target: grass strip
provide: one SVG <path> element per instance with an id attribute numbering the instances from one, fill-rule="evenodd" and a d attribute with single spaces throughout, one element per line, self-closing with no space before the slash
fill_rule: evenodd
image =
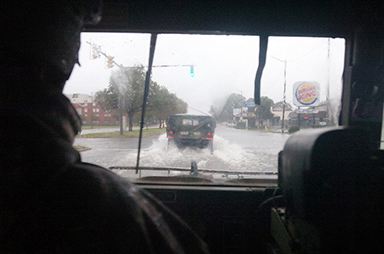
<path id="1" fill-rule="evenodd" d="M 117 128 L 115 129 L 119 130 L 119 126 L 82 126 L 82 130 L 98 129 L 112 129 Z"/>
<path id="2" fill-rule="evenodd" d="M 122 134 L 124 135 L 120 135 L 120 131 L 111 132 L 107 132 L 93 133 L 81 135 L 76 136 L 76 138 L 138 138 L 140 133 L 140 130 L 134 130 L 132 131 L 127 131 Z M 153 136 L 157 136 L 162 134 L 165 133 L 165 128 L 160 129 L 156 128 L 152 128 L 148 129 L 143 129 L 143 137 Z"/>
<path id="3" fill-rule="evenodd" d="M 85 151 L 88 150 L 92 149 L 85 146 L 81 146 L 77 145 L 76 146 L 72 146 L 79 152 Z"/>

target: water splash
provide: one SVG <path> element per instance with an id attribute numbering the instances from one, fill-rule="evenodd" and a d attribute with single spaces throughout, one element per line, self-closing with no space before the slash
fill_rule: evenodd
<path id="1" fill-rule="evenodd" d="M 189 168 L 192 160 L 196 161 L 199 169 L 208 169 L 243 172 L 277 171 L 277 154 L 269 154 L 261 151 L 253 150 L 249 148 L 243 148 L 238 145 L 229 143 L 227 140 L 217 135 L 216 134 L 213 146 L 214 150 L 214 154 L 212 156 L 208 148 L 203 149 L 192 147 L 187 147 L 183 149 L 179 149 L 175 146 L 171 146 L 167 148 L 168 141 L 165 134 L 156 139 L 155 139 L 150 147 L 141 151 L 140 162 L 140 166 L 167 167 L 178 167 Z M 137 155 L 133 153 L 128 154 L 126 159 L 129 161 L 134 161 Z"/>

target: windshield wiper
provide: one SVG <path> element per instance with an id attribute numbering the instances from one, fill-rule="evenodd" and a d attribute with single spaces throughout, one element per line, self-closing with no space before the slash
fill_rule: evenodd
<path id="1" fill-rule="evenodd" d="M 153 62 L 156 43 L 157 38 L 157 34 L 156 33 L 152 33 L 151 35 L 150 48 L 149 61 L 148 65 L 148 69 L 146 73 L 145 85 L 144 92 L 142 108 L 142 112 L 140 126 L 140 130 L 138 147 L 138 151 L 136 169 L 136 174 L 138 174 L 139 169 L 140 155 L 141 147 L 142 135 L 144 123 L 146 108 L 146 106 L 148 98 L 149 88 Z"/>
<path id="2" fill-rule="evenodd" d="M 244 172 L 236 171 L 215 170 L 207 169 L 200 169 L 199 168 L 198 173 L 211 173 L 222 174 L 225 178 L 230 178 L 231 175 L 236 176 L 239 178 L 244 175 L 250 176 L 254 175 L 263 176 L 261 175 L 271 176 L 278 175 L 278 172 L 274 171 L 259 171 L 255 172 L 243 171 Z M 158 167 L 142 166 L 144 167 L 139 167 L 139 170 L 148 171 L 152 170 L 155 171 L 167 171 L 169 175 L 172 171 L 176 171 L 189 172 L 189 174 L 193 176 L 196 173 L 191 168 L 171 167 Z M 135 170 L 138 168 L 135 166 L 112 166 L 107 169 L 114 170 Z"/>
<path id="3" fill-rule="evenodd" d="M 266 62 L 267 51 L 268 43 L 268 36 L 264 35 L 262 35 L 258 38 L 260 38 L 259 51 L 259 63 L 255 79 L 254 98 L 255 104 L 260 105 L 260 99 L 261 79 L 262 75 Z"/>

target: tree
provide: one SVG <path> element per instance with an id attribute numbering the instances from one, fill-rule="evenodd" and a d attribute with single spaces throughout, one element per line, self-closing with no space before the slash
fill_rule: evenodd
<path id="1" fill-rule="evenodd" d="M 266 96 L 262 96 L 260 101 L 260 105 L 256 107 L 256 116 L 260 119 L 266 120 L 267 119 L 272 119 L 273 117 L 273 113 L 271 112 L 271 108 L 274 104 L 273 100 L 269 98 Z"/>
<path id="2" fill-rule="evenodd" d="M 109 87 L 97 92 L 95 96 L 95 102 L 105 110 L 112 110 L 113 98 L 119 98 L 119 106 L 127 112 L 129 121 L 129 131 L 132 131 L 134 117 L 137 113 L 141 113 L 143 100 L 145 81 L 145 71 L 143 66 L 135 66 L 134 68 L 122 69 L 112 73 L 110 80 Z M 187 104 L 173 94 L 169 93 L 167 89 L 159 85 L 155 82 L 151 81 L 150 84 L 147 106 L 147 111 L 154 116 L 161 121 L 166 119 L 170 114 L 183 113 L 187 112 Z"/>
<path id="3" fill-rule="evenodd" d="M 276 108 L 278 107 L 283 108 L 284 102 L 282 101 L 280 101 L 276 103 L 272 106 L 275 108 L 276 106 Z M 289 103 L 285 102 L 285 110 L 292 110 L 293 108 Z"/>
<path id="4" fill-rule="evenodd" d="M 105 110 L 111 110 L 113 107 L 113 99 L 118 97 L 119 103 L 119 107 L 127 112 L 129 121 L 129 131 L 132 131 L 133 123 L 133 116 L 141 109 L 143 97 L 144 85 L 145 79 L 144 66 L 136 66 L 133 68 L 123 69 L 113 72 L 110 78 L 109 86 L 103 90 L 99 91 L 95 94 L 95 103 L 100 106 Z"/>
<path id="5" fill-rule="evenodd" d="M 161 128 L 164 121 L 171 115 L 181 113 L 186 113 L 188 108 L 188 104 L 174 94 L 169 92 L 166 87 L 160 86 L 155 82 L 151 89 L 152 95 L 149 102 L 149 106 L 152 110 L 154 115 L 159 122 L 159 128 Z"/>
<path id="6" fill-rule="evenodd" d="M 113 89 L 110 87 L 109 87 L 102 90 L 96 92 L 95 95 L 94 102 L 99 106 L 105 111 L 111 111 L 112 114 L 115 119 L 120 119 L 120 116 L 118 112 L 119 111 L 113 110 L 113 100 L 118 98 L 118 95 L 114 93 Z"/>
<path id="7" fill-rule="evenodd" d="M 244 102 L 246 98 L 240 94 L 232 93 L 227 99 L 224 104 L 225 105 L 220 105 L 220 103 L 216 102 L 215 105 L 211 105 L 210 112 L 217 121 L 232 121 L 233 117 L 233 109 L 241 108 L 244 106 Z"/>
<path id="8" fill-rule="evenodd" d="M 122 70 L 122 69 L 112 74 L 110 80 L 110 84 L 112 87 L 120 97 L 120 107 L 127 112 L 129 121 L 129 131 L 132 131 L 133 127 L 133 118 L 135 114 L 141 111 L 143 100 L 145 81 L 145 72 L 143 66 L 137 66 L 135 67 Z"/>
<path id="9" fill-rule="evenodd" d="M 112 108 L 113 100 L 117 95 L 112 91 L 111 87 L 108 87 L 103 90 L 97 91 L 95 94 L 95 103 L 103 109 L 104 111 L 113 109 Z"/>

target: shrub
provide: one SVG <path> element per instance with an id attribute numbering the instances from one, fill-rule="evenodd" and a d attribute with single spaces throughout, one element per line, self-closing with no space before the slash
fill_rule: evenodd
<path id="1" fill-rule="evenodd" d="M 292 133 L 296 132 L 300 130 L 300 127 L 295 125 L 296 126 L 291 126 L 288 131 L 288 133 Z"/>

